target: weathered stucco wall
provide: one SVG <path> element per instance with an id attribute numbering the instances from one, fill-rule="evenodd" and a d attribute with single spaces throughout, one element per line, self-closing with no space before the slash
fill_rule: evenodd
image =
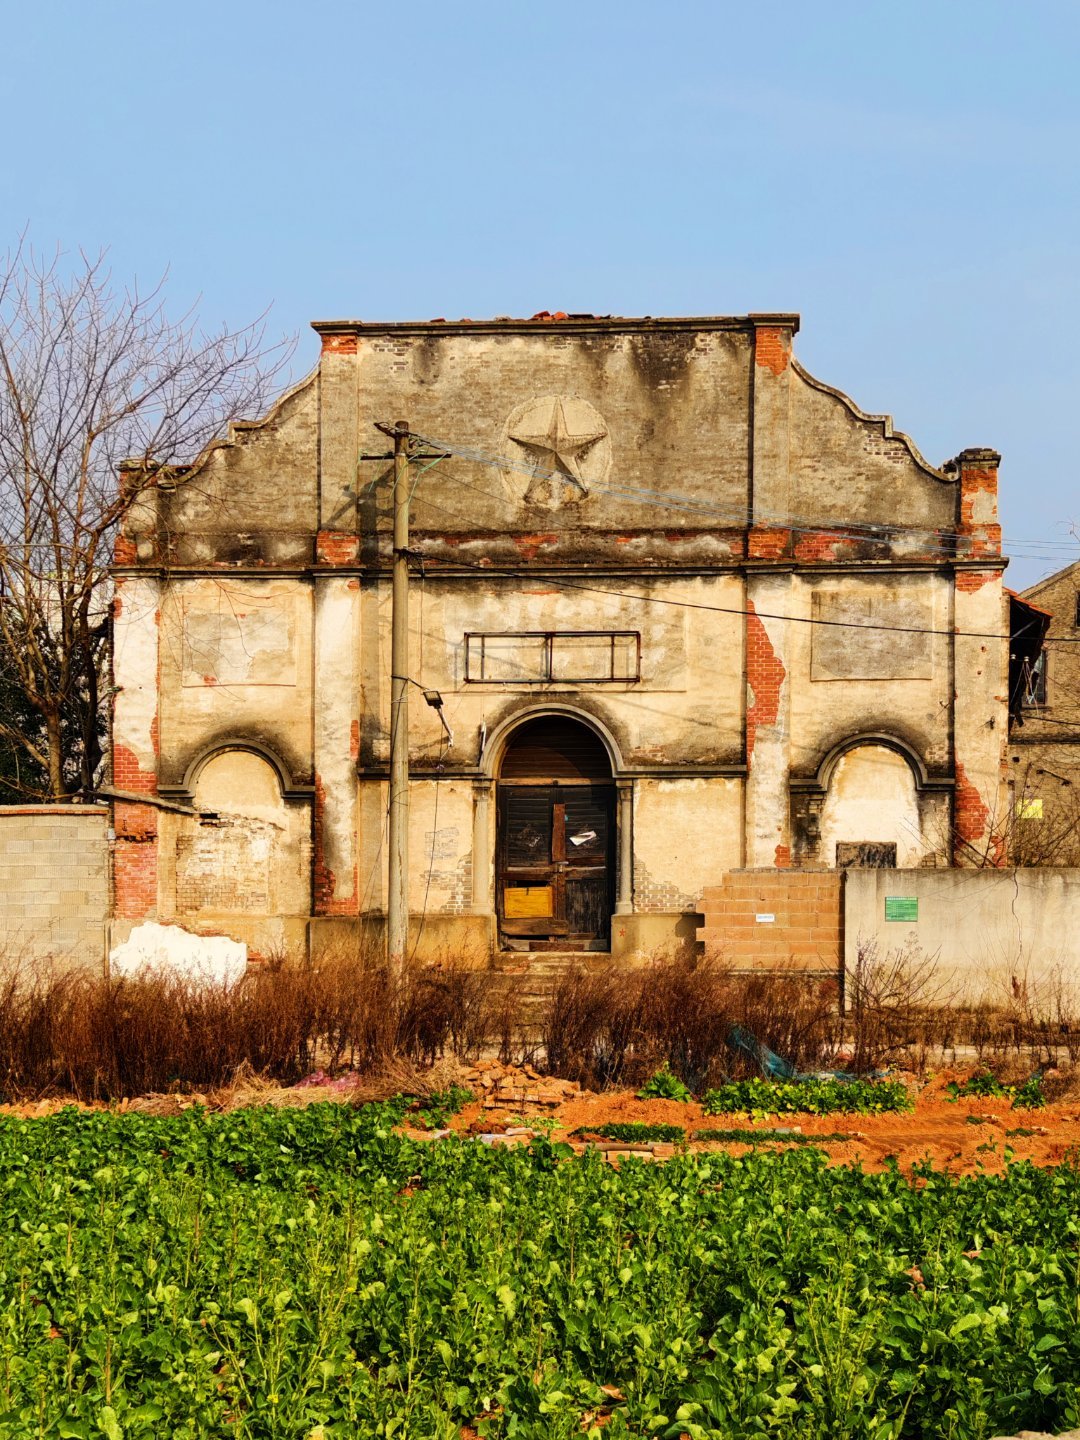
<path id="1" fill-rule="evenodd" d="M 109 912 L 109 875 L 108 810 L 104 807 L 46 805 L 30 807 L 0 807 L 0 924 L 4 933 L 0 945 L 0 962 L 104 967 L 106 926 Z"/>
<path id="2" fill-rule="evenodd" d="M 737 780 L 686 779 L 642 779 L 635 787 L 634 820 L 634 884 L 635 908 L 643 912 L 697 912 L 704 887 L 726 870 L 738 865 L 741 851 L 741 786 Z"/>
<path id="3" fill-rule="evenodd" d="M 934 960 L 934 983 L 928 990 L 942 1001 L 1007 1005 L 1026 1002 L 1052 1016 L 1059 992 L 1065 1001 L 1064 1017 L 1075 1016 L 1080 1006 L 1080 934 L 1075 919 L 1080 910 L 1080 869 L 1027 868 L 969 870 L 847 871 L 845 878 L 845 959 L 849 974 L 858 962 L 859 950 L 874 946 L 880 957 L 905 951 L 915 962 L 924 958 Z M 917 918 L 887 919 L 887 899 L 916 902 Z"/>
<path id="4" fill-rule="evenodd" d="M 895 863 L 903 868 L 919 864 L 925 853 L 926 840 L 923 836 L 914 777 L 904 758 L 886 747 L 867 745 L 848 750 L 839 760 L 831 776 L 821 817 L 819 850 L 826 863 L 837 863 L 837 845 L 880 844 L 895 845 Z"/>
<path id="5" fill-rule="evenodd" d="M 313 767 L 313 606 L 311 585 L 298 579 L 207 577 L 175 579 L 162 593 L 160 612 L 160 698 L 156 730 L 161 759 L 157 781 L 163 794 L 183 788 L 190 768 L 215 744 L 232 742 L 240 734 L 271 749 L 285 762 L 295 781 L 311 783 Z"/>
<path id="6" fill-rule="evenodd" d="M 376 422 L 406 416 L 427 457 L 412 468 L 410 678 L 412 796 L 410 902 L 439 946 L 455 936 L 491 942 L 500 751 L 517 723 L 543 712 L 575 717 L 602 737 L 617 787 L 618 929 L 612 940 L 630 954 L 693 928 L 702 891 L 732 868 L 833 865 L 838 843 L 895 842 L 901 864 L 1004 859 L 1006 695 L 1003 613 L 994 451 L 969 451 L 941 470 L 928 465 L 905 437 L 805 373 L 792 356 L 796 317 L 773 315 L 676 321 L 581 317 L 475 324 L 323 325 L 321 366 L 275 407 L 136 507 L 118 546 L 116 761 L 117 913 L 126 920 L 183 913 L 264 944 L 309 913 L 330 930 L 385 911 L 392 465 Z M 565 648 L 580 631 L 622 636 L 635 665 L 608 679 L 528 671 L 529 637 L 555 635 Z M 516 637 L 490 674 L 470 669 L 469 635 Z M 136 801 L 142 794 L 214 812 L 199 820 Z M 420 691 L 438 690 L 454 745 Z"/>
<path id="7" fill-rule="evenodd" d="M 415 691 L 410 701 L 411 752 L 414 766 L 422 772 L 439 763 L 478 764 L 483 730 L 489 735 L 510 718 L 550 699 L 569 700 L 612 732 L 626 766 L 678 764 L 739 765 L 742 758 L 742 696 L 734 678 L 741 664 L 743 587 L 738 577 L 643 577 L 633 582 L 633 593 L 604 595 L 603 587 L 617 588 L 617 582 L 600 581 L 587 592 L 549 579 L 432 577 L 414 594 L 409 670 L 423 688 L 438 689 L 444 698 L 444 715 L 454 735 L 454 749 L 446 754 L 445 733 L 436 714 Z M 641 679 L 632 683 L 474 683 L 465 678 L 465 637 L 468 632 L 570 632 L 578 630 L 639 632 L 641 636 Z M 389 724 L 390 586 L 366 581 L 361 592 L 360 759 L 363 766 L 386 765 L 389 757 Z M 729 613 L 702 611 L 692 626 L 682 604 L 725 607 Z M 641 599 L 652 594 L 664 603 L 655 605 Z"/>

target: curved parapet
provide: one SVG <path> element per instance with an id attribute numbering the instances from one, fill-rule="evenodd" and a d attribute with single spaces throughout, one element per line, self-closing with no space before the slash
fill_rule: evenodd
<path id="1" fill-rule="evenodd" d="M 161 489 L 174 489 L 188 482 L 203 469 L 217 452 L 241 445 L 248 435 L 272 427 L 282 421 L 289 403 L 317 380 L 319 371 L 317 366 L 276 398 L 261 417 L 254 419 L 237 419 L 229 422 L 226 433 L 211 440 L 193 461 L 186 465 L 173 467 L 168 478 L 158 482 Z"/>
<path id="2" fill-rule="evenodd" d="M 955 476 L 929 464 L 907 433 L 894 428 L 892 417 L 886 414 L 873 414 L 863 411 L 850 396 L 838 388 L 830 385 L 814 376 L 796 359 L 792 357 L 791 368 L 805 383 L 813 389 L 836 400 L 857 420 L 878 429 L 883 440 L 894 441 L 903 447 L 921 471 L 944 484 L 955 485 Z"/>

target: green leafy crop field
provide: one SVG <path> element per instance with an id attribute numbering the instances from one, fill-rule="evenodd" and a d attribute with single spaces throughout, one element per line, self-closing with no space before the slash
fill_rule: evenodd
<path id="1" fill-rule="evenodd" d="M 7 1437 L 290 1437 L 457 1437 L 463 1433 L 550 1440 L 580 1436 L 867 1437 L 981 1437 L 1080 1425 L 1079 1171 L 1015 1165 L 1001 1175 L 954 1179 L 930 1172 L 869 1174 L 827 1165 L 819 1153 L 678 1156 L 663 1165 L 629 1157 L 616 1167 L 545 1141 L 504 1150 L 455 1139 L 414 1143 L 391 1132 L 395 1110 L 321 1104 L 304 1111 L 188 1112 L 174 1119 L 63 1112 L 49 1121 L 0 1120 L 0 1435 Z"/>

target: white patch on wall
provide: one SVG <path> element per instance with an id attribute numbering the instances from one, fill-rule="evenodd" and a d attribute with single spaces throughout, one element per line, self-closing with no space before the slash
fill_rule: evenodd
<path id="1" fill-rule="evenodd" d="M 291 595 L 256 596 L 223 581 L 210 592 L 182 600 L 182 686 L 226 685 L 294 686 L 296 682 L 296 646 L 297 618 L 296 597 Z"/>
<path id="2" fill-rule="evenodd" d="M 163 973 L 217 984 L 232 985 L 245 974 L 247 962 L 247 946 L 228 937 L 196 935 L 177 926 L 164 926 L 152 921 L 134 927 L 126 941 L 112 949 L 109 956 L 110 972 L 113 977 L 125 977 L 151 973 Z"/>
<path id="3" fill-rule="evenodd" d="M 812 644 L 811 677 L 813 681 L 880 679 L 931 679 L 933 672 L 932 636 L 926 632 L 933 628 L 933 611 L 927 596 L 908 595 L 895 591 L 864 594 L 815 590 L 812 597 Z"/>

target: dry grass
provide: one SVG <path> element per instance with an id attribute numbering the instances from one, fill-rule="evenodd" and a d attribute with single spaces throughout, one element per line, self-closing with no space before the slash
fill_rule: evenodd
<path id="1" fill-rule="evenodd" d="M 499 1023 L 482 973 L 449 963 L 411 969 L 400 977 L 356 954 L 332 955 L 311 966 L 275 961 L 253 970 L 232 987 L 171 974 L 153 973 L 135 978 L 104 979 L 84 972 L 42 973 L 18 962 L 0 966 L 0 1098 L 13 1099 L 67 1093 L 86 1101 L 174 1090 L 206 1092 L 230 1085 L 236 1076 L 258 1077 L 260 1083 L 290 1085 L 316 1069 L 350 1069 L 375 1077 L 394 1065 L 429 1069 L 445 1054 L 474 1059 Z"/>
<path id="2" fill-rule="evenodd" d="M 396 977 L 372 957 L 352 952 L 331 954 L 303 966 L 279 958 L 253 969 L 232 988 L 169 974 L 107 980 L 82 972 L 41 971 L 16 958 L 0 959 L 0 1099 L 17 1101 L 66 1094 L 87 1102 L 150 1094 L 195 1093 L 257 1102 L 317 1071 L 355 1076 L 355 1099 L 447 1089 L 464 1067 L 483 1055 L 512 1063 L 531 1062 L 594 1089 L 639 1085 L 660 1067 L 669 1066 L 694 1091 L 753 1069 L 753 1061 L 728 1046 L 730 1027 L 740 1026 L 803 1071 L 831 1065 L 845 1045 L 844 1063 L 861 1072 L 894 1062 L 921 1070 L 936 1064 L 969 1061 L 1024 1072 L 1080 1060 L 1080 1024 L 1064 979 L 1053 973 L 1042 985 L 1011 984 L 977 1007 L 942 1004 L 933 965 L 916 953 L 879 954 L 867 948 L 848 984 L 846 1017 L 837 1015 L 836 987 L 798 976 L 734 974 L 720 962 L 662 957 L 639 969 L 572 970 L 563 976 L 539 1009 L 524 1010 L 516 980 L 446 958 Z"/>
<path id="3" fill-rule="evenodd" d="M 38 973 L 18 963 L 0 967 L 0 1096 L 9 1100 L 63 1093 L 88 1101 L 173 1092 L 265 1094 L 268 1086 L 290 1086 L 316 1070 L 354 1073 L 364 1099 L 387 1093 L 443 1088 L 441 1070 L 496 1053 L 505 1062 L 541 1061 L 548 1071 L 598 1088 L 639 1083 L 665 1064 L 696 1090 L 740 1068 L 726 1042 L 731 1024 L 741 1024 L 798 1065 L 818 1064 L 831 1039 L 834 996 L 797 979 L 734 976 L 717 964 L 663 959 L 637 970 L 572 971 L 558 983 L 530 1029 L 513 983 L 449 959 L 395 976 L 368 956 L 339 952 L 304 966 L 277 959 L 251 971 L 232 988 L 174 975 L 150 974 L 138 978 L 104 979 L 83 973 Z"/>
<path id="4" fill-rule="evenodd" d="M 750 1068 L 753 1062 L 732 1052 L 727 1040 L 732 1026 L 739 1025 L 801 1068 L 815 1068 L 831 1053 L 836 1029 L 836 987 L 801 977 L 733 974 L 720 963 L 684 958 L 659 960 L 637 971 L 568 972 L 555 987 L 544 1018 L 543 1041 L 549 1071 L 596 1088 L 639 1083 L 661 1066 L 667 1066 L 695 1091 Z"/>

